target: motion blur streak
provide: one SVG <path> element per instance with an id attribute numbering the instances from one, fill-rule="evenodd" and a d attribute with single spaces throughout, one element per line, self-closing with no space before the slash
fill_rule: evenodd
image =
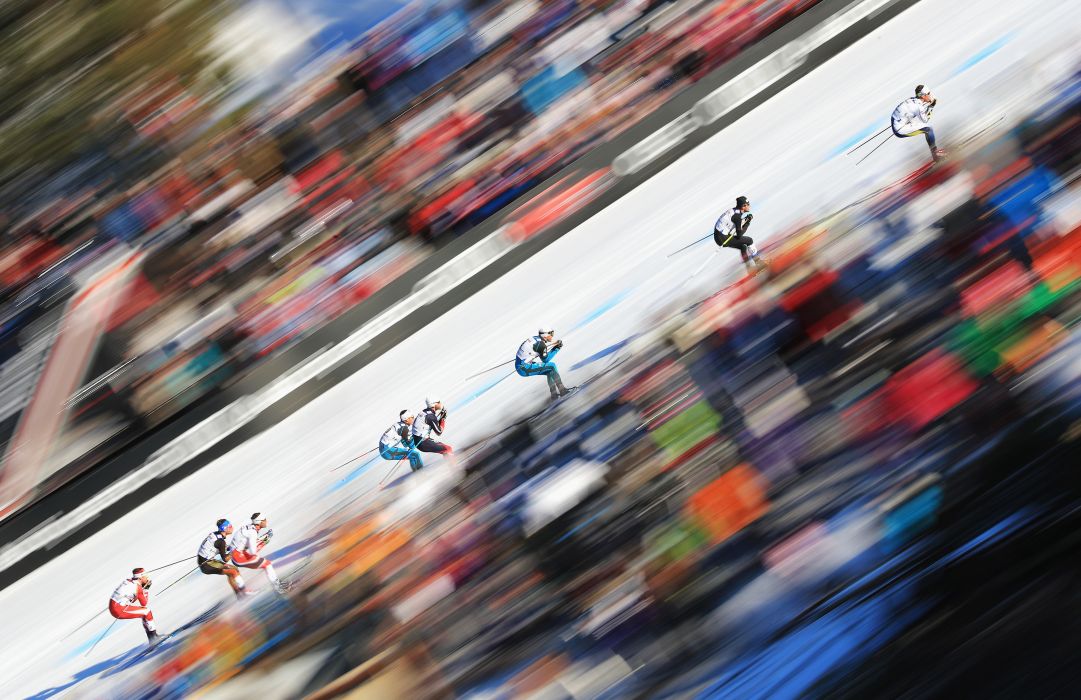
<path id="1" fill-rule="evenodd" d="M 31 3 L 16 2 L 6 30 L 14 54 L 33 53 L 18 80 L 6 87 L 8 121 L 0 124 L 0 200 L 5 206 L 5 290 L 11 306 L 3 350 L 7 413 L 0 425 L 0 447 L 6 447 L 2 518 L 70 481 L 145 434 L 234 386 L 257 367 L 356 307 L 463 234 L 597 146 L 613 139 L 725 61 L 815 5 L 818 0 L 556 2 L 351 2 L 242 2 L 110 0 L 104 3 L 51 4 L 34 16 Z M 68 299 L 105 265 L 135 249 L 142 253 L 103 330 L 78 342 L 88 361 L 57 395 L 38 359 L 78 341 L 58 322 Z M 518 241 L 575 212 L 607 186 L 576 185 L 518 220 L 507 232 Z M 37 429 L 39 450 L 16 455 L 12 434 L 30 404 L 63 418 L 55 429 Z M 68 93 L 53 72 L 81 58 L 77 89 Z M 95 28 L 59 49 L 73 25 Z"/>
<path id="2" fill-rule="evenodd" d="M 52 482 L 31 486 L 25 473 L 73 480 L 81 470 L 63 459 L 75 441 L 94 452 L 121 430 L 146 430 L 307 335 L 389 280 L 423 269 L 369 324 L 192 432 L 126 478 L 154 479 L 251 413 L 332 372 L 410 308 L 440 304 L 441 293 L 525 250 L 532 257 L 462 300 L 274 425 L 68 547 L 0 592 L 7 642 L 0 659 L 5 695 L 24 697 L 538 698 L 1069 697 L 1077 682 L 1081 565 L 1081 196 L 1081 56 L 1075 47 L 1079 10 L 1024 1 L 995 8 L 922 0 L 675 160 L 609 206 L 588 209 L 638 165 L 632 157 L 605 167 L 589 160 L 590 150 L 811 4 L 804 2 L 519 2 L 409 3 L 340 51 L 287 66 L 293 89 L 259 96 L 223 131 L 200 132 L 140 110 L 138 123 L 173 133 L 167 174 L 181 176 L 191 147 L 217 186 L 176 201 L 175 220 L 147 226 L 130 211 L 108 220 L 125 233 L 97 246 L 34 252 L 34 275 L 65 269 L 63 285 L 23 280 L 14 304 L 21 370 L 40 372 L 41 382 L 22 383 L 2 484 L 6 500 L 48 497 Z M 223 516 L 242 524 L 267 508 L 275 515 L 263 545 L 286 585 L 247 569 L 237 601 L 225 578 L 192 568 L 197 545 Z M 879 129 L 916 80 L 935 82 L 940 153 L 929 159 L 922 139 L 886 139 L 873 160 L 847 154 Z M 416 472 L 374 451 L 381 429 L 403 413 L 442 405 L 451 454 L 426 453 Z M 110 587 L 137 564 L 155 571 L 151 604 L 165 639 L 148 649 L 134 624 L 100 618 Z M 544 324 L 559 337 L 559 369 L 573 389 L 547 403 L 543 381 L 513 371 L 515 347 Z M 735 249 L 714 246 L 709 227 L 740 193 L 754 201 L 755 237 L 767 266 L 744 272 Z M 244 129 L 283 125 L 291 153 L 256 177 L 235 163 Z M 629 151 L 646 172 L 706 127 L 681 104 L 675 127 Z M 765 61 L 705 102 L 720 111 L 778 79 L 767 54 Z M 855 3 L 802 39 L 824 42 L 895 3 Z M 494 231 L 448 253 L 446 239 L 493 215 Z M 158 78 L 174 109 L 193 110 L 187 82 Z M 333 67 L 347 91 L 326 102 L 325 80 L 299 80 Z M 76 8 L 46 6 L 35 18 L 55 32 Z M 529 249 L 565 217 L 588 212 L 569 234 Z M 514 207 L 502 207 L 581 155 L 581 162 Z M 197 2 L 169 7 L 182 27 L 210 11 Z M 337 134 L 332 149 L 308 132 L 312 115 Z M 95 517 L 92 497 L 76 517 Z"/>
<path id="3" fill-rule="evenodd" d="M 1037 593 L 1026 580 L 1061 591 L 1078 571 L 1065 552 L 1076 547 L 1080 492 L 1061 467 L 1075 450 L 1081 407 L 1078 378 L 1054 369 L 1081 360 L 1076 324 L 1081 302 L 1081 220 L 1064 230 L 1047 212 L 1075 193 L 1077 125 L 1061 130 L 1078 98 L 1056 99 L 1006 137 L 987 139 L 967 156 L 808 228 L 795 229 L 771 245 L 772 271 L 671 315 L 598 369 L 586 388 L 524 425 L 505 426 L 471 448 L 464 474 L 402 480 L 364 506 L 358 501 L 322 522 L 317 550 L 291 596 L 224 612 L 119 686 L 132 693 L 152 679 L 172 692 L 218 682 L 239 659 L 248 672 L 220 690 L 227 697 L 254 674 L 332 647 L 307 688 L 338 679 L 315 697 L 333 697 L 353 687 L 412 696 L 421 677 L 429 695 L 565 693 L 594 697 L 861 696 L 905 687 L 936 695 L 976 687 L 988 692 L 1004 680 L 989 664 L 1022 634 L 1040 650 L 1012 657 L 1022 672 L 1039 656 L 1041 673 L 1014 680 L 1042 693 L 1063 689 L 1073 650 L 1031 637 L 1039 624 L 1066 625 L 1075 597 Z M 943 254 L 921 245 L 882 268 L 877 261 L 896 237 L 916 234 L 903 215 L 961 181 L 971 197 L 945 213 L 938 237 Z M 1030 617 L 1004 612 L 999 630 L 985 615 L 1020 596 Z M 1013 226 L 1003 205 L 1024 211 L 1029 228 Z M 897 222 L 886 237 L 873 229 L 883 219 Z M 829 252 L 844 244 L 848 255 L 836 266 Z M 1079 73 L 1060 94 L 1078 95 Z"/>

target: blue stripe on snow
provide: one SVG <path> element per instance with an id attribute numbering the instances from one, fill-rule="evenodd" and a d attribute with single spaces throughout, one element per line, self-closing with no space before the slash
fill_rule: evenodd
<path id="1" fill-rule="evenodd" d="M 513 369 L 509 374 L 505 374 L 497 379 L 491 380 L 480 388 L 469 395 L 460 401 L 456 401 L 453 405 L 457 408 L 461 408 L 475 400 L 485 393 L 489 391 L 514 373 Z"/>
<path id="2" fill-rule="evenodd" d="M 969 57 L 956 68 L 950 75 L 951 78 L 956 76 L 970 69 L 979 63 L 985 60 L 1008 44 L 1015 37 L 1015 33 L 1011 32 L 1001 37 Z"/>
<path id="3" fill-rule="evenodd" d="M 382 458 L 375 456 L 362 463 L 356 468 L 340 480 L 336 482 L 328 488 L 324 495 L 328 495 L 332 494 L 354 480 L 369 469 L 371 466 Z"/>
<path id="4" fill-rule="evenodd" d="M 860 132 L 849 140 L 836 148 L 830 153 L 827 159 L 828 160 L 846 153 L 852 148 L 860 143 L 872 135 L 876 132 L 881 130 L 883 126 L 877 125 L 872 125 L 866 127 Z"/>
<path id="5" fill-rule="evenodd" d="M 632 290 L 625 289 L 607 300 L 586 315 L 587 316 L 570 328 L 570 332 L 580 329 L 603 315 L 614 308 L 629 296 Z"/>
<path id="6" fill-rule="evenodd" d="M 99 637 L 99 633 L 96 632 L 81 644 L 73 648 L 66 653 L 64 657 L 65 662 L 87 651 L 92 646 L 98 642 Z M 104 634 L 99 638 L 103 640 L 115 632 L 120 628 L 115 624 L 111 624 Z M 102 619 L 111 622 L 116 621 L 107 615 Z"/>
<path id="7" fill-rule="evenodd" d="M 580 369 L 616 352 L 625 346 L 637 336 L 632 336 L 607 347 L 579 362 L 570 367 L 571 370 L 575 370 Z"/>

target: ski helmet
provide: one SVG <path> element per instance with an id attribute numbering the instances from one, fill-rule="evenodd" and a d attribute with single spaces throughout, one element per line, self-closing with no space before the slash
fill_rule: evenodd
<path id="1" fill-rule="evenodd" d="M 739 209 L 750 204 L 748 198 L 745 196 L 739 196 L 736 200 L 736 208 Z"/>
<path id="2" fill-rule="evenodd" d="M 399 415 L 400 421 L 405 421 L 410 418 L 413 418 L 414 416 L 412 412 L 408 410 L 402 410 Z"/>
<path id="3" fill-rule="evenodd" d="M 922 84 L 915 87 L 915 97 L 922 97 L 926 95 L 931 95 L 931 90 L 926 86 Z"/>
<path id="4" fill-rule="evenodd" d="M 545 326 L 541 325 L 538 331 L 538 335 L 554 335 L 555 331 L 551 326 Z"/>
<path id="5" fill-rule="evenodd" d="M 145 569 L 142 567 L 137 567 L 132 570 L 132 578 L 138 578 L 145 575 Z"/>
<path id="6" fill-rule="evenodd" d="M 430 397 L 426 397 L 425 402 L 426 408 L 430 409 L 434 408 L 434 405 L 438 403 L 442 403 L 441 399 Z"/>
<path id="7" fill-rule="evenodd" d="M 265 512 L 256 512 L 252 514 L 251 519 L 251 524 L 257 524 L 261 522 L 267 521 L 267 516 Z"/>
<path id="8" fill-rule="evenodd" d="M 223 532 L 231 527 L 231 523 L 226 519 L 223 518 L 218 520 L 216 524 L 218 532 Z"/>

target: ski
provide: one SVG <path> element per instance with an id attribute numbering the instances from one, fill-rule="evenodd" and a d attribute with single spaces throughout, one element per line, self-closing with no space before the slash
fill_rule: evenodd
<path id="1" fill-rule="evenodd" d="M 958 143 L 957 148 L 961 148 L 973 142 L 983 134 L 997 125 L 1005 119 L 1005 115 L 1001 115 L 985 126 L 979 129 L 969 136 L 964 138 Z"/>

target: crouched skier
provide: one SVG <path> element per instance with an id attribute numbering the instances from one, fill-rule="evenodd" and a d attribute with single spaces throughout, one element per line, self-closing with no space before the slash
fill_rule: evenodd
<path id="1" fill-rule="evenodd" d="M 232 564 L 238 567 L 253 569 L 262 569 L 268 580 L 278 593 L 285 593 L 286 587 L 279 578 L 270 560 L 260 554 L 273 535 L 273 531 L 267 528 L 268 520 L 266 514 L 257 512 L 252 515 L 250 523 L 243 526 L 233 534 L 230 544 Z"/>
<path id="2" fill-rule="evenodd" d="M 937 147 L 935 134 L 930 122 L 933 110 L 937 105 L 937 100 L 926 86 L 918 85 L 915 89 L 915 96 L 907 99 L 898 104 L 891 116 L 891 128 L 894 135 L 899 138 L 905 138 L 924 135 L 933 161 L 938 162 L 946 155 L 944 151 Z"/>
<path id="3" fill-rule="evenodd" d="M 110 597 L 108 609 L 114 619 L 140 619 L 150 645 L 154 647 L 160 640 L 154 622 L 153 614 L 149 606 L 149 591 L 152 582 L 149 576 L 142 567 L 133 569 L 131 578 L 126 578 L 119 584 Z"/>
<path id="4" fill-rule="evenodd" d="M 413 422 L 411 428 L 411 438 L 414 451 L 439 454 L 451 459 L 453 452 L 452 447 L 432 438 L 432 435 L 442 436 L 446 428 L 447 410 L 442 400 L 438 398 L 428 397 L 425 401 L 425 409 Z M 418 469 L 424 466 L 419 461 L 418 454 Z"/>
<path id="5" fill-rule="evenodd" d="M 537 335 L 529 337 L 520 345 L 515 358 L 515 369 L 518 375 L 524 377 L 542 375 L 546 377 L 552 400 L 556 400 L 571 392 L 563 384 L 554 359 L 563 345 L 562 340 L 555 340 L 554 335 L 555 331 L 549 327 L 543 326 L 538 331 Z"/>
<path id="6" fill-rule="evenodd" d="M 225 575 L 231 588 L 238 599 L 243 598 L 247 593 L 244 582 L 237 567 L 229 562 L 231 550 L 228 544 L 228 538 L 234 533 L 234 528 L 228 520 L 223 518 L 217 521 L 215 529 L 205 537 L 198 550 L 196 558 L 199 570 L 206 575 Z"/>
<path id="7" fill-rule="evenodd" d="M 417 471 L 423 467 L 419 453 L 415 450 L 412 438 L 412 427 L 415 421 L 415 416 L 407 410 L 402 410 L 399 415 L 399 419 L 386 430 L 380 438 L 378 450 L 381 457 L 386 460 L 399 461 L 404 458 L 408 458 L 412 471 Z"/>
<path id="8" fill-rule="evenodd" d="M 735 207 L 724 212 L 715 223 L 713 237 L 718 246 L 738 249 L 749 272 L 756 273 L 768 265 L 762 260 L 752 238 L 745 234 L 751 223 L 753 216 L 750 211 L 751 206 L 747 197 L 741 196 L 736 199 Z"/>

